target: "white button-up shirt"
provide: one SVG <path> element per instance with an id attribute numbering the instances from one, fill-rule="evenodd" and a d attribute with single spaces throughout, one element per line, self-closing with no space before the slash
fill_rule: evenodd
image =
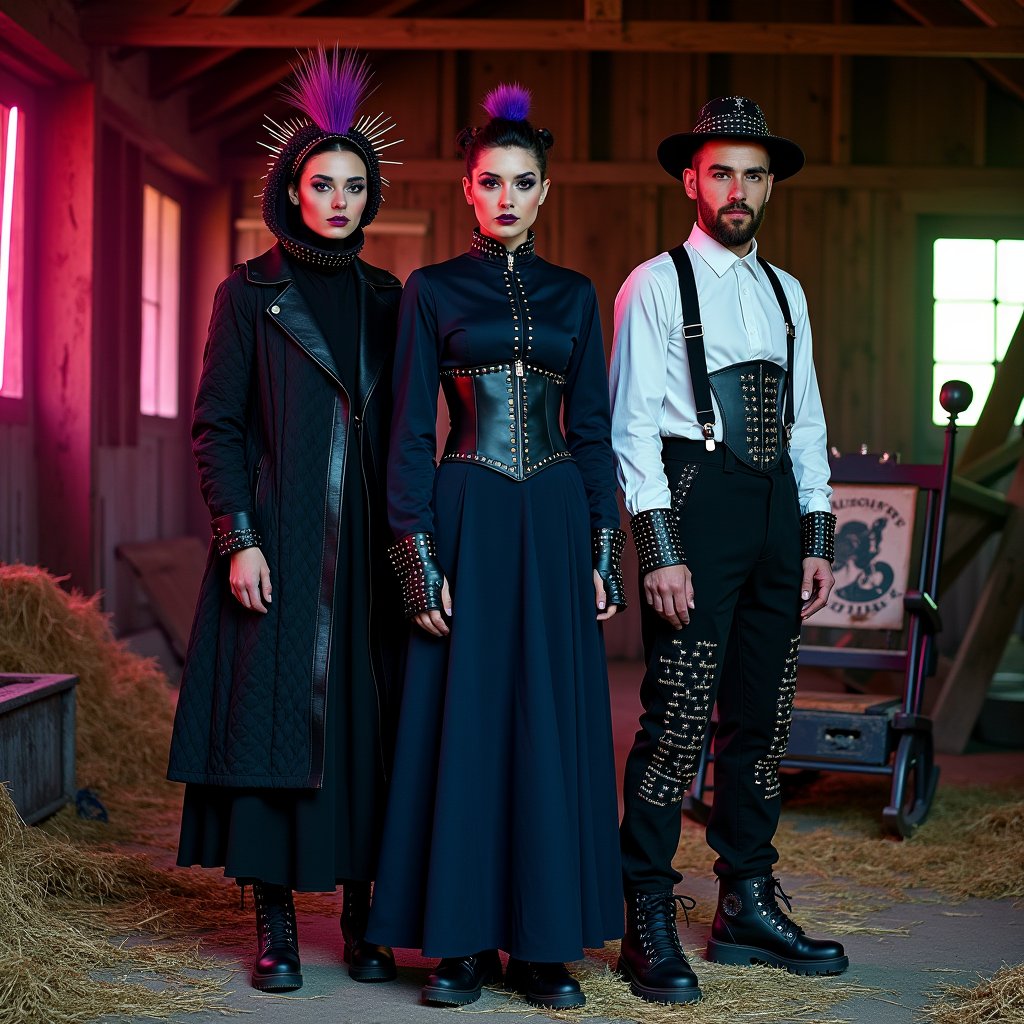
<path id="1" fill-rule="evenodd" d="M 669 253 L 662 253 L 634 269 L 616 296 L 614 311 L 614 344 L 610 369 L 613 445 L 628 513 L 671 506 L 671 496 L 661 458 L 662 436 L 701 440 L 682 329 L 683 317 L 677 273 Z M 695 224 L 684 246 L 695 272 L 709 373 L 730 365 L 751 360 L 768 360 L 786 368 L 787 350 L 784 318 L 769 280 L 757 261 L 756 240 L 748 254 L 741 259 Z M 826 448 L 826 428 L 813 363 L 806 299 L 798 280 L 773 265 L 785 291 L 796 331 L 793 376 L 794 421 L 790 453 L 798 488 L 801 513 L 830 510 L 829 469 Z M 716 401 L 715 439 L 722 441 L 722 417 Z"/>

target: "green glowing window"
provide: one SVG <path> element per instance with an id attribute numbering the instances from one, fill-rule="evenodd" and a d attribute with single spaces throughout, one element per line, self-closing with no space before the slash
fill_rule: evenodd
<path id="1" fill-rule="evenodd" d="M 1005 355 L 1024 310 L 1024 240 L 984 238 L 939 238 L 934 241 L 932 294 L 933 308 L 933 423 L 944 425 L 948 418 L 938 403 L 939 390 L 946 379 L 957 378 L 967 381 L 975 391 L 973 404 L 959 419 L 961 426 L 975 425 L 993 383 L 996 368 Z M 1019 411 L 1016 423 L 1021 423 L 1022 417 Z"/>

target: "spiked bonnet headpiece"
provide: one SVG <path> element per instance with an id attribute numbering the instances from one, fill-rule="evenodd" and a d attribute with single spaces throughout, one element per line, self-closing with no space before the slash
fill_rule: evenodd
<path id="1" fill-rule="evenodd" d="M 763 113 L 757 103 L 740 95 L 712 99 L 702 107 L 692 132 L 671 135 L 660 142 L 657 153 L 661 166 L 677 181 L 681 179 L 683 170 L 691 166 L 694 153 L 707 141 L 715 139 L 732 139 L 757 143 L 765 147 L 769 155 L 769 169 L 775 180 L 780 181 L 795 174 L 803 167 L 805 159 L 803 151 L 796 143 L 770 133 Z"/>
<path id="2" fill-rule="evenodd" d="M 288 229 L 289 207 L 288 187 L 305 159 L 318 145 L 333 139 L 343 141 L 361 157 L 367 169 L 367 202 L 360 220 L 361 227 L 370 223 L 377 214 L 382 200 L 382 186 L 390 183 L 381 174 L 381 165 L 401 162 L 381 159 L 384 150 L 402 140 L 383 141 L 384 137 L 396 124 L 383 113 L 357 118 L 357 110 L 369 94 L 370 70 L 365 60 L 350 50 L 341 55 L 336 45 L 330 55 L 321 46 L 299 58 L 293 66 L 293 80 L 285 86 L 284 95 L 302 114 L 279 123 L 266 116 L 266 127 L 273 141 L 259 143 L 272 153 L 261 196 L 263 218 L 269 229 L 289 252 L 326 267 L 337 263 L 336 253 L 326 248 L 320 249 L 307 241 L 300 242 Z"/>

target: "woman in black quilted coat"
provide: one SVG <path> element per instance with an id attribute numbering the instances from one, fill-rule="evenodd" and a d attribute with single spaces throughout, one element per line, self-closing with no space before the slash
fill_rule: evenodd
<path id="1" fill-rule="evenodd" d="M 226 875 L 252 885 L 259 936 L 251 983 L 259 989 L 290 990 L 302 985 L 292 891 L 332 891 L 342 883 L 344 955 L 356 980 L 389 980 L 396 975 L 392 950 L 363 941 L 375 873 L 390 757 L 397 665 L 385 638 L 400 617 L 386 562 L 385 466 L 391 409 L 390 385 L 400 284 L 392 275 L 361 262 L 362 226 L 373 220 L 381 202 L 380 154 L 388 121 L 353 118 L 370 76 L 363 62 L 318 51 L 299 64 L 289 96 L 307 117 L 271 127 L 273 156 L 263 198 L 264 219 L 279 241 L 267 253 L 236 268 L 217 292 L 193 421 L 193 447 L 214 536 L 186 659 L 170 757 L 169 778 L 186 783 L 178 858 L 179 865 L 223 866 Z"/>

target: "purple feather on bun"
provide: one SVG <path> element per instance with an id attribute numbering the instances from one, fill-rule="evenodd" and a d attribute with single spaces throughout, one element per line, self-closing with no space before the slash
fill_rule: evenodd
<path id="1" fill-rule="evenodd" d="M 530 90 L 517 83 L 502 83 L 488 93 L 482 103 L 484 110 L 491 119 L 502 119 L 512 121 L 526 121 L 529 115 L 532 97 Z"/>
<path id="2" fill-rule="evenodd" d="M 365 59 L 350 50 L 341 55 L 337 44 L 329 57 L 322 45 L 301 57 L 293 66 L 294 78 L 284 89 L 285 98 L 305 114 L 322 130 L 331 134 L 343 135 L 349 131 L 356 118 L 356 112 L 368 95 L 371 72 Z"/>

